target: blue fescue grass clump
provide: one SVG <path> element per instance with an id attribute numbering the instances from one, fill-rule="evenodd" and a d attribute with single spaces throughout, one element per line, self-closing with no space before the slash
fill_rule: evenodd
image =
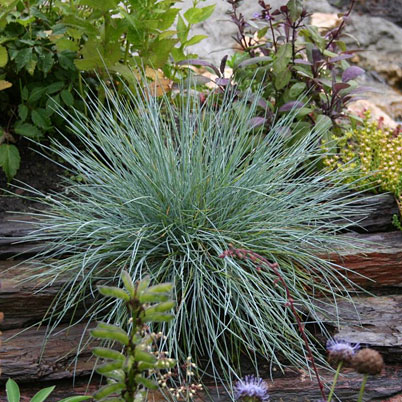
<path id="1" fill-rule="evenodd" d="M 225 93 L 218 107 L 213 94 L 202 105 L 191 87 L 181 89 L 174 103 L 167 96 L 157 99 L 140 90 L 124 100 L 105 86 L 106 100 L 104 106 L 96 101 L 87 101 L 88 117 L 67 115 L 66 122 L 76 137 L 68 146 L 55 143 L 56 152 L 75 176 L 82 176 L 83 182 L 66 181 L 65 192 L 42 198 L 47 210 L 34 214 L 41 222 L 26 240 L 47 242 L 47 249 L 32 261 L 32 275 L 48 286 L 61 276 L 68 278 L 68 283 L 60 291 L 51 312 L 50 330 L 81 303 L 86 307 L 86 318 L 118 323 L 127 318 L 118 301 L 106 301 L 96 298 L 96 284 L 110 285 L 118 283 L 123 268 L 136 280 L 149 274 L 153 282 L 174 282 L 177 305 L 174 319 L 166 328 L 170 353 L 179 360 L 191 355 L 194 361 L 215 377 L 228 380 L 236 372 L 240 375 L 240 360 L 246 357 L 256 364 L 257 356 L 263 356 L 273 364 L 284 365 L 280 355 L 299 367 L 307 362 L 304 346 L 293 317 L 286 305 L 287 299 L 283 287 L 276 284 L 277 276 L 267 268 L 259 270 L 249 261 L 218 257 L 230 246 L 252 250 L 279 264 L 279 270 L 291 293 L 296 309 L 307 321 L 320 323 L 318 316 L 319 309 L 313 303 L 316 294 L 326 298 L 329 303 L 334 304 L 338 295 L 345 295 L 347 279 L 336 266 L 320 257 L 341 244 L 334 236 L 364 212 L 351 206 L 353 200 L 345 195 L 344 178 L 335 172 L 315 172 L 318 155 L 317 147 L 321 134 L 314 131 L 300 138 L 285 136 L 291 121 L 283 120 L 263 136 L 249 125 L 255 115 L 258 97 L 245 95 L 238 101 L 232 93 Z M 313 335 L 306 329 L 314 353 L 318 354 Z"/>

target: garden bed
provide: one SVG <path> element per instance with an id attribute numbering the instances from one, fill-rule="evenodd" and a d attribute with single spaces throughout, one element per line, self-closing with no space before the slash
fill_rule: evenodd
<path id="1" fill-rule="evenodd" d="M 30 224 L 24 215 L 8 215 L 3 218 L 0 231 L 0 268 L 1 274 L 0 299 L 0 310 L 6 313 L 5 319 L 0 325 L 4 341 L 1 355 L 2 365 L 1 383 L 10 377 L 20 382 L 25 397 L 32 395 L 37 389 L 51 383 L 58 385 L 51 399 L 55 401 L 72 393 L 72 378 L 76 375 L 74 392 L 78 394 L 85 392 L 94 363 L 89 347 L 84 348 L 79 359 L 75 362 L 75 349 L 86 332 L 86 323 L 82 322 L 66 331 L 67 323 L 61 324 L 48 341 L 46 348 L 42 349 L 46 326 L 28 328 L 39 321 L 47 310 L 57 292 L 65 282 L 61 278 L 50 287 L 40 291 L 40 284 L 31 282 L 20 284 L 15 278 L 15 271 L 6 270 L 19 262 L 18 272 L 22 277 L 26 276 L 25 258 L 44 245 L 18 243 L 29 230 Z M 402 232 L 383 232 L 396 208 L 390 196 L 382 195 L 375 202 L 376 207 L 361 225 L 359 233 L 365 229 L 371 232 L 341 235 L 356 237 L 356 243 L 362 246 L 352 250 L 340 250 L 331 255 L 332 259 L 366 277 L 353 276 L 358 283 L 371 289 L 377 296 L 355 298 L 355 306 L 340 301 L 338 307 L 339 313 L 345 324 L 341 329 L 332 325 L 335 310 L 327 307 L 328 330 L 351 342 L 358 342 L 376 349 L 383 354 L 387 367 L 382 375 L 368 381 L 365 401 L 383 401 L 402 393 L 402 328 L 400 318 L 402 314 Z M 303 401 L 318 399 L 320 395 L 315 382 L 309 379 L 305 372 L 289 369 L 285 374 L 275 373 L 273 380 L 267 378 L 272 400 Z M 338 395 L 343 402 L 354 401 L 362 378 L 350 372 L 339 381 Z M 219 396 L 212 386 L 209 390 L 214 401 L 230 401 L 223 391 Z M 329 384 L 332 377 L 330 373 L 322 372 L 325 382 Z M 8 259 L 19 252 L 18 260 Z M 97 377 L 88 390 L 96 387 Z M 155 394 L 155 400 L 164 399 Z M 360 313 L 360 324 L 356 312 Z M 268 378 L 268 365 L 265 371 Z M 363 244 L 368 241 L 370 246 Z"/>

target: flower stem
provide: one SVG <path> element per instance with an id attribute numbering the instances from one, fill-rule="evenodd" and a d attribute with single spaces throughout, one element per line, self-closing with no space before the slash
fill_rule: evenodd
<path id="1" fill-rule="evenodd" d="M 363 379 L 360 390 L 357 402 L 362 402 L 363 400 L 363 396 L 366 384 L 368 378 L 368 374 L 365 374 L 363 378 Z"/>
<path id="2" fill-rule="evenodd" d="M 294 301 L 289 289 L 283 277 L 280 272 L 278 263 L 271 263 L 266 258 L 251 250 L 234 248 L 233 245 L 229 244 L 229 249 L 224 251 L 219 257 L 222 258 L 228 257 L 243 259 L 247 259 L 256 264 L 257 271 L 261 270 L 262 266 L 266 266 L 273 271 L 285 290 L 287 299 L 286 305 L 290 308 L 296 320 L 300 334 L 304 342 L 311 365 L 316 377 L 319 388 L 324 401 L 326 401 L 325 391 L 316 366 L 314 357 L 302 324 L 299 316 L 294 305 Z"/>
<path id="3" fill-rule="evenodd" d="M 330 402 L 334 393 L 335 388 L 340 372 L 341 369 L 343 364 L 343 361 L 340 361 L 337 367 L 337 368 L 333 381 L 330 392 L 328 398 L 327 402 Z"/>

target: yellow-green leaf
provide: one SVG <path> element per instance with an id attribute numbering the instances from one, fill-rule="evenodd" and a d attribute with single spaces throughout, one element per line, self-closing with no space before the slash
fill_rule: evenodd
<path id="1" fill-rule="evenodd" d="M 0 80 L 0 91 L 7 89 L 11 87 L 12 87 L 12 83 L 9 82 L 5 80 Z"/>
<path id="2" fill-rule="evenodd" d="M 0 68 L 4 67 L 7 64 L 8 60 L 8 54 L 7 50 L 4 46 L 0 46 Z"/>

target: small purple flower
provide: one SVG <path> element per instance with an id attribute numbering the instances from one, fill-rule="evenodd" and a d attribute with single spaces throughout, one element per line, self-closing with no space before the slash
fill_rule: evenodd
<path id="1" fill-rule="evenodd" d="M 251 376 L 245 376 L 244 378 L 237 382 L 234 388 L 236 400 L 243 400 L 259 402 L 264 402 L 269 400 L 268 390 L 268 386 L 261 378 L 250 375 Z"/>
<path id="2" fill-rule="evenodd" d="M 355 353 L 359 350 L 360 346 L 359 344 L 352 344 L 346 341 L 342 340 L 331 339 L 327 341 L 326 348 L 328 352 L 328 359 L 330 363 L 337 364 L 342 361 L 345 362 L 349 362 L 352 358 Z"/>

